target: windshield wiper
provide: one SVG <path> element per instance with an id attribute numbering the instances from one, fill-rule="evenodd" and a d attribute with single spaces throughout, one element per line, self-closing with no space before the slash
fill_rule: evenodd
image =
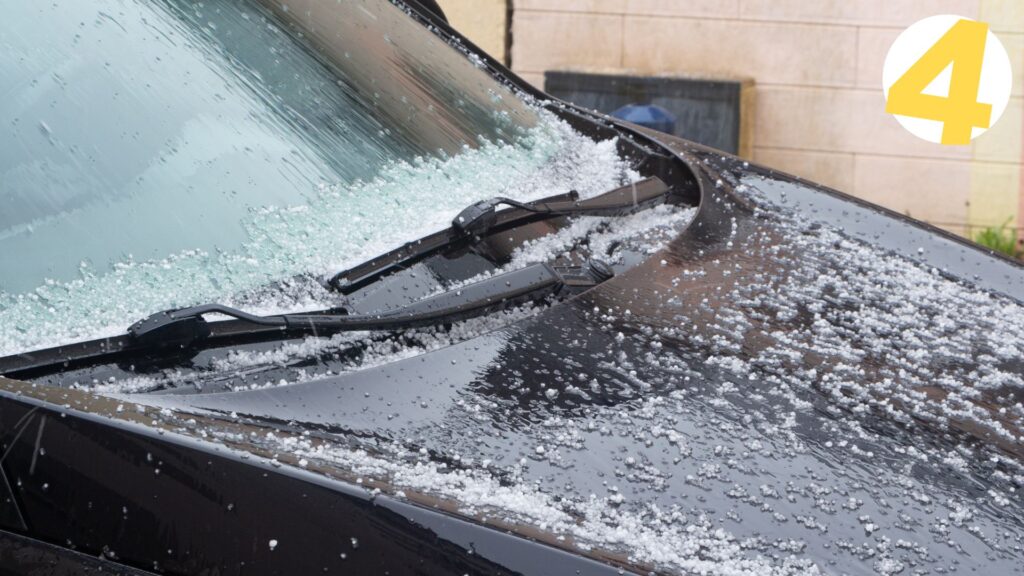
<path id="1" fill-rule="evenodd" d="M 614 273 L 608 265 L 598 260 L 591 260 L 583 267 L 556 267 L 546 263 L 535 264 L 416 301 L 410 304 L 376 313 L 353 315 L 337 312 L 306 313 L 259 316 L 219 304 L 208 304 L 156 313 L 132 325 L 124 336 L 91 341 L 18 355 L 0 359 L 0 375 L 18 376 L 56 364 L 67 365 L 113 355 L 157 353 L 164 354 L 190 349 L 198 345 L 214 345 L 228 343 L 241 337 L 299 337 L 307 335 L 323 336 L 346 331 L 395 331 L 423 327 L 447 325 L 531 302 L 567 296 L 594 286 L 612 277 Z M 221 314 L 234 319 L 210 323 L 203 317 L 208 314 Z"/>
<path id="2" fill-rule="evenodd" d="M 533 202 L 525 203 L 505 198 L 494 198 L 475 203 L 462 211 L 454 218 L 451 227 L 409 243 L 350 269 L 337 273 L 328 281 L 331 286 L 342 293 L 348 295 L 389 275 L 405 269 L 433 255 L 459 247 L 473 245 L 486 236 L 536 221 L 558 216 L 626 216 L 668 201 L 672 189 L 659 178 L 651 177 L 581 201 L 575 193 L 556 196 Z M 497 207 L 503 204 L 512 208 L 498 211 Z"/>
<path id="3" fill-rule="evenodd" d="M 138 344 L 149 347 L 188 346 L 210 335 L 210 324 L 203 317 L 207 314 L 222 314 L 253 325 L 272 327 L 294 334 L 321 335 L 345 331 L 400 330 L 448 324 L 491 313 L 495 311 L 554 296 L 568 287 L 579 290 L 591 287 L 611 276 L 610 266 L 592 260 L 586 268 L 558 269 L 546 263 L 533 264 L 520 269 L 496 275 L 484 280 L 419 300 L 410 304 L 378 313 L 354 315 L 341 313 L 323 314 L 288 314 L 269 316 L 258 316 L 219 304 L 210 304 L 156 313 L 132 325 L 128 331 Z"/>
<path id="4" fill-rule="evenodd" d="M 537 264 L 377 314 L 350 315 L 336 309 L 314 313 L 259 316 L 216 303 L 156 313 L 132 325 L 125 335 L 81 342 L 0 358 L 0 375 L 24 377 L 62 367 L 94 362 L 102 358 L 150 356 L 163 358 L 198 345 L 210 346 L 361 330 L 395 330 L 452 323 L 522 303 L 591 287 L 614 274 L 606 264 L 593 260 L 585 267 L 569 268 Z M 673 200 L 672 189 L 656 176 L 581 201 L 574 192 L 527 203 L 505 198 L 495 198 L 475 203 L 456 215 L 451 227 L 425 237 L 334 276 L 329 283 L 346 295 L 436 254 L 476 244 L 484 237 L 548 218 L 566 216 L 625 216 Z M 203 315 L 218 313 L 234 319 L 208 323 Z M 500 204 L 512 207 L 498 211 Z"/>

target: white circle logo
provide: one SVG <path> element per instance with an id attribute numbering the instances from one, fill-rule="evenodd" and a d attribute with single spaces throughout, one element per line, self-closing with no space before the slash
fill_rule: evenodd
<path id="1" fill-rule="evenodd" d="M 1001 117 L 1009 101 L 1012 84 L 1011 64 L 1006 49 L 985 23 L 953 15 L 939 15 L 920 20 L 901 33 L 890 48 L 884 64 L 883 81 L 887 112 L 893 114 L 902 126 L 915 135 L 928 141 L 949 145 L 964 145 L 985 132 Z"/>

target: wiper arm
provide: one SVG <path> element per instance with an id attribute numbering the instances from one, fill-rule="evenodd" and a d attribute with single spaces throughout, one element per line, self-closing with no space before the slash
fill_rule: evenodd
<path id="1" fill-rule="evenodd" d="M 110 357 L 171 355 L 200 344 L 207 346 L 227 345 L 243 341 L 274 339 L 307 335 L 328 335 L 344 331 L 397 330 L 454 323 L 531 301 L 538 301 L 552 296 L 559 297 L 591 287 L 611 277 L 612 271 L 604 262 L 592 261 L 583 267 L 554 267 L 548 264 L 536 264 L 414 302 L 408 305 L 372 314 L 352 315 L 328 312 L 259 316 L 219 304 L 210 304 L 156 313 L 132 325 L 125 335 L 77 343 L 0 358 L 0 375 L 24 377 L 49 371 L 53 366 L 69 367 Z M 215 313 L 230 316 L 235 320 L 207 322 L 203 315 Z"/>
<path id="2" fill-rule="evenodd" d="M 659 178 L 653 177 L 581 201 L 575 194 L 557 196 L 533 202 L 525 203 L 505 198 L 488 199 L 469 206 L 457 215 L 449 228 L 409 243 L 355 267 L 338 273 L 330 279 L 329 284 L 342 293 L 348 295 L 384 277 L 407 268 L 435 254 L 464 245 L 473 245 L 489 234 L 524 225 L 533 221 L 559 216 L 625 216 L 669 201 L 672 189 Z M 503 204 L 513 207 L 499 212 L 497 207 Z"/>
<path id="3" fill-rule="evenodd" d="M 210 304 L 156 313 L 132 325 L 128 331 L 138 345 L 145 347 L 185 347 L 211 336 L 211 324 L 204 319 L 205 314 L 222 314 L 252 325 L 272 327 L 295 335 L 304 334 L 320 335 L 346 331 L 398 330 L 447 324 L 479 316 L 527 302 L 540 300 L 557 294 L 568 286 L 577 289 L 593 286 L 611 274 L 609 269 L 596 263 L 576 274 L 564 274 L 545 262 L 505 273 L 453 290 L 422 299 L 405 306 L 372 314 L 349 315 L 345 314 L 289 314 L 270 316 L 259 316 L 219 304 Z"/>
<path id="4" fill-rule="evenodd" d="M 230 344 L 241 339 L 295 337 L 306 335 L 326 335 L 348 331 L 385 331 L 451 324 L 529 302 L 564 296 L 590 288 L 612 277 L 614 273 L 608 265 L 593 259 L 583 267 L 556 267 L 543 263 L 508 272 L 396 308 L 377 313 L 353 315 L 326 312 L 260 316 L 219 304 L 210 304 L 156 313 L 132 325 L 126 335 L 84 342 L 0 358 L 0 375 L 22 377 L 58 365 L 66 367 L 111 356 L 140 355 L 175 353 L 200 344 L 211 346 Z M 222 314 L 235 320 L 208 323 L 203 316 L 208 314 Z"/>

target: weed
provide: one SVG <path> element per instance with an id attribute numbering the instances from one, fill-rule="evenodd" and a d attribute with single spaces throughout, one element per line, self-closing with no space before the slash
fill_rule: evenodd
<path id="1" fill-rule="evenodd" d="M 1007 219 L 1004 223 L 997 227 L 989 227 L 984 229 L 975 235 L 974 241 L 992 250 L 1012 257 L 1016 257 L 1022 254 L 1018 244 L 1018 234 L 1016 229 L 1008 226 L 1011 219 Z"/>

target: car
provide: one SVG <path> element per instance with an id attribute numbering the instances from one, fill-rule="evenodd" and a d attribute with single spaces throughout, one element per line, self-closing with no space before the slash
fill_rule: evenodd
<path id="1" fill-rule="evenodd" d="M 1024 560 L 1024 266 L 943 231 L 833 190 L 694 143 L 556 101 L 524 82 L 450 27 L 433 1 L 79 0 L 11 4 L 0 22 L 0 134 L 0 529 L 0 575 L 589 574 L 1020 573 Z"/>

